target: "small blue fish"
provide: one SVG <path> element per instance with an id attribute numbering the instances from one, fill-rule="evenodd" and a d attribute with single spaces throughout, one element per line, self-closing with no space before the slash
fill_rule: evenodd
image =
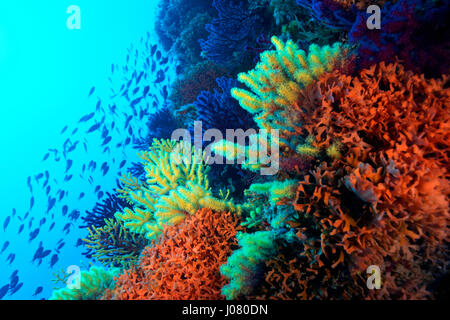
<path id="1" fill-rule="evenodd" d="M 42 293 L 43 289 L 42 285 L 41 287 L 40 285 L 37 289 L 36 287 L 35 294 L 34 292 L 33 296 L 37 296 L 38 294 Z"/>
<path id="2" fill-rule="evenodd" d="M 40 231 L 40 229 L 38 228 L 34 230 L 30 233 L 29 243 L 37 237 Z"/>
<path id="3" fill-rule="evenodd" d="M 0 288 L 0 300 L 7 294 L 10 288 L 10 285 L 8 284 Z"/>
<path id="4" fill-rule="evenodd" d="M 0 252 L 0 254 L 4 252 L 8 247 L 10 243 L 9 241 L 5 241 Z"/>
<path id="5" fill-rule="evenodd" d="M 86 132 L 89 133 L 93 132 L 99 129 L 101 125 L 101 123 L 97 123 L 95 124 L 89 128 L 90 129 Z"/>
<path id="6" fill-rule="evenodd" d="M 6 231 L 6 229 L 8 226 L 11 220 L 11 216 L 8 216 L 5 220 L 3 224 L 3 230 Z"/>
<path id="7" fill-rule="evenodd" d="M 51 197 L 49 197 L 48 202 L 47 214 L 48 213 L 49 213 L 51 209 L 55 206 L 56 202 L 56 199 Z"/>
<path id="8" fill-rule="evenodd" d="M 84 116 L 78 121 L 79 123 L 88 121 L 94 117 L 95 113 L 96 112 L 92 112 L 92 113 L 87 114 Z"/>
<path id="9" fill-rule="evenodd" d="M 59 258 L 57 254 L 54 254 L 51 258 L 50 264 L 50 268 L 53 268 L 56 263 L 58 262 Z"/>
<path id="10" fill-rule="evenodd" d="M 84 192 L 81 192 L 79 196 L 78 200 L 82 200 L 80 199 L 84 198 L 85 194 Z"/>

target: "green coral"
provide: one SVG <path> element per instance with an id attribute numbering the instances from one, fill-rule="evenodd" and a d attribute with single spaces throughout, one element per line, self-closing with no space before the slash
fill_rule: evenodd
<path id="1" fill-rule="evenodd" d="M 269 259 L 276 254 L 278 246 L 273 232 L 269 231 L 260 231 L 250 234 L 239 232 L 236 237 L 241 248 L 235 251 L 228 259 L 226 264 L 221 266 L 220 270 L 221 274 L 230 279 L 230 283 L 222 288 L 222 294 L 228 299 L 234 299 L 242 295 L 246 295 L 250 293 L 253 287 L 255 280 L 255 274 L 265 261 Z"/>
<path id="2" fill-rule="evenodd" d="M 284 198 L 291 199 L 295 197 L 295 193 L 297 188 L 298 182 L 297 180 L 287 180 L 283 181 L 274 181 L 263 183 L 255 183 L 250 186 L 249 191 L 262 194 L 268 194 L 270 204 L 276 206 L 277 202 Z"/>
<path id="3" fill-rule="evenodd" d="M 107 289 L 112 289 L 114 285 L 114 278 L 118 275 L 120 270 L 116 268 L 112 269 L 105 269 L 101 267 L 92 266 L 89 271 L 81 271 L 79 281 L 79 288 L 68 288 L 68 287 L 53 291 L 50 300 L 99 300 Z M 70 285 L 76 286 L 76 277 L 74 277 L 75 282 Z"/>

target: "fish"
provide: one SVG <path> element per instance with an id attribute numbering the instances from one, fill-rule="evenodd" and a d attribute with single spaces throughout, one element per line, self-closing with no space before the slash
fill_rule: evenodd
<path id="1" fill-rule="evenodd" d="M 9 295 L 11 296 L 12 295 L 16 293 L 22 288 L 23 284 L 23 282 L 20 283 L 11 290 Z"/>
<path id="2" fill-rule="evenodd" d="M 55 222 L 53 222 L 50 227 L 48 231 L 50 231 L 54 228 L 55 224 Z"/>
<path id="3" fill-rule="evenodd" d="M 49 157 L 50 155 L 50 153 L 46 153 L 43 158 L 42 162 L 46 161 Z"/>
<path id="4" fill-rule="evenodd" d="M 50 268 L 53 268 L 56 263 L 58 262 L 59 258 L 57 254 L 54 254 L 51 258 L 50 264 Z"/>
<path id="5" fill-rule="evenodd" d="M 13 288 L 17 285 L 19 281 L 19 277 L 16 275 L 14 276 L 13 276 L 10 282 L 10 287 Z"/>
<path id="6" fill-rule="evenodd" d="M 100 190 L 101 186 L 99 185 L 97 185 L 94 192 L 96 193 Z"/>
<path id="7" fill-rule="evenodd" d="M 109 135 L 108 138 L 107 136 L 103 142 L 102 146 L 104 146 L 108 144 L 112 139 L 111 135 L 110 137 Z"/>
<path id="8" fill-rule="evenodd" d="M 78 200 L 82 199 L 83 197 L 84 199 L 85 193 L 83 192 L 82 191 L 79 195 L 79 196 Z"/>
<path id="9" fill-rule="evenodd" d="M 34 205 L 35 199 L 33 195 L 30 199 L 30 209 L 29 210 L 31 211 Z"/>
<path id="10" fill-rule="evenodd" d="M 73 152 L 76 148 L 79 142 L 80 141 L 76 141 L 67 151 L 67 153 L 69 153 Z"/>
<path id="11" fill-rule="evenodd" d="M 96 111 L 100 110 L 101 104 L 101 100 L 98 100 L 97 104 L 96 105 Z"/>
<path id="12" fill-rule="evenodd" d="M 164 65 L 170 60 L 168 59 L 170 58 L 166 57 L 164 58 L 160 61 L 160 65 Z"/>
<path id="13" fill-rule="evenodd" d="M 10 289 L 10 285 L 8 284 L 4 285 L 4 286 L 0 288 L 0 299 L 1 299 L 7 294 Z"/>
<path id="14" fill-rule="evenodd" d="M 161 59 L 162 55 L 161 51 L 158 50 L 156 53 L 156 59 L 159 60 Z"/>
<path id="15" fill-rule="evenodd" d="M 153 56 L 155 54 L 157 47 L 157 45 L 152 45 L 151 48 L 151 55 Z"/>
<path id="16" fill-rule="evenodd" d="M 60 133 L 61 134 L 63 134 L 68 128 L 67 124 L 62 130 Z"/>
<path id="17" fill-rule="evenodd" d="M 131 105 L 132 107 L 138 104 L 143 98 L 144 97 L 140 97 L 135 99 L 131 102 L 130 106 Z"/>
<path id="18" fill-rule="evenodd" d="M 15 210 L 17 209 L 13 208 L 12 213 L 12 217 L 14 217 L 15 216 L 17 211 Z"/>
<path id="19" fill-rule="evenodd" d="M 38 294 L 42 293 L 43 289 L 43 288 L 44 287 L 40 286 L 38 287 L 37 287 L 34 294 L 33 295 L 33 296 L 37 296 Z"/>
<path id="20" fill-rule="evenodd" d="M 150 89 L 150 86 L 146 85 L 148 86 L 144 87 L 143 94 L 144 97 L 147 95 Z"/>
<path id="21" fill-rule="evenodd" d="M 97 194 L 98 200 L 99 200 L 103 197 L 104 193 L 101 191 Z"/>
<path id="22" fill-rule="evenodd" d="M 64 205 L 62 209 L 62 212 L 64 216 L 67 214 L 68 210 L 68 206 L 66 205 Z"/>
<path id="23" fill-rule="evenodd" d="M 60 250 L 63 246 L 64 248 L 65 242 L 61 242 L 63 243 L 60 243 L 56 249 L 56 250 Z"/>
<path id="24" fill-rule="evenodd" d="M 42 259 L 48 256 L 51 252 L 51 250 L 46 250 L 44 251 L 43 251 L 40 257 Z"/>
<path id="25" fill-rule="evenodd" d="M 10 279 L 10 280 L 16 276 L 18 274 L 19 270 L 17 269 L 11 274 Z"/>
<path id="26" fill-rule="evenodd" d="M 73 176 L 74 175 L 67 175 L 69 176 L 66 175 L 64 179 L 65 182 L 67 182 L 71 180 Z"/>
<path id="27" fill-rule="evenodd" d="M 40 221 L 39 226 L 42 226 L 44 223 L 45 225 L 46 219 L 44 216 Z"/>
<path id="28" fill-rule="evenodd" d="M 6 261 L 9 261 L 10 266 L 11 265 L 15 259 L 15 256 L 17 256 L 13 253 L 12 253 L 7 257 Z"/>
<path id="29" fill-rule="evenodd" d="M 88 121 L 94 117 L 95 113 L 96 112 L 92 112 L 92 113 L 87 114 L 81 118 L 78 122 L 79 123 L 85 122 Z"/>
<path id="30" fill-rule="evenodd" d="M 3 229 L 5 232 L 11 220 L 11 216 L 8 216 L 5 220 L 3 224 Z"/>
<path id="31" fill-rule="evenodd" d="M 56 199 L 51 197 L 49 197 L 48 202 L 48 204 L 47 213 L 51 211 L 50 210 L 54 207 L 56 203 Z"/>
<path id="32" fill-rule="evenodd" d="M 126 163 L 126 160 L 125 160 L 121 161 L 121 162 L 119 166 L 120 169 L 122 169 Z"/>
<path id="33" fill-rule="evenodd" d="M 93 86 L 90 90 L 88 96 L 89 97 L 93 94 L 95 90 L 95 86 Z"/>
<path id="34" fill-rule="evenodd" d="M 19 227 L 18 234 L 20 234 L 22 232 L 25 226 L 25 224 L 23 224 Z"/>
<path id="35" fill-rule="evenodd" d="M 30 236 L 28 243 L 29 241 L 29 243 L 37 237 L 40 231 L 40 230 L 41 229 L 37 228 L 31 232 L 29 236 Z"/>
<path id="36" fill-rule="evenodd" d="M 89 133 L 93 132 L 99 129 L 101 125 L 100 121 L 99 123 L 97 123 L 90 127 L 88 131 L 86 132 Z"/>
<path id="37" fill-rule="evenodd" d="M 63 229 L 63 232 L 69 230 L 69 229 L 72 224 L 72 222 L 71 224 L 70 222 L 66 224 Z"/>
<path id="38" fill-rule="evenodd" d="M 8 247 L 10 243 L 9 241 L 5 241 L 0 252 L 0 254 L 4 252 Z"/>
<path id="39" fill-rule="evenodd" d="M 69 171 L 73 164 L 73 161 L 69 159 L 70 160 L 67 160 L 66 166 L 66 170 L 65 172 L 67 173 Z"/>
<path id="40" fill-rule="evenodd" d="M 64 198 L 65 194 L 65 191 L 61 191 L 60 195 L 59 196 L 59 201 L 60 201 Z"/>

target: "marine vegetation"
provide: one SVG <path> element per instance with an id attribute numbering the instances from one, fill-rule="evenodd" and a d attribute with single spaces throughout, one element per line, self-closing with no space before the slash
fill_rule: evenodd
<path id="1" fill-rule="evenodd" d="M 236 243 L 236 233 L 238 229 L 238 220 L 236 216 L 226 212 L 218 212 L 207 209 L 201 209 L 178 225 L 166 227 L 162 235 L 160 242 L 146 248 L 142 254 L 139 264 L 133 268 L 124 271 L 117 279 L 115 288 L 109 293 L 113 299 L 126 300 L 145 300 L 152 299 L 175 300 L 183 299 L 190 300 L 199 300 L 224 299 L 221 295 L 221 288 L 227 281 L 219 272 L 220 267 L 227 259 Z"/>
<path id="2" fill-rule="evenodd" d="M 51 300 L 97 300 L 101 298 L 106 290 L 114 286 L 114 278 L 118 273 L 119 269 L 106 269 L 93 266 L 87 271 L 81 271 L 79 278 L 74 276 L 74 281 L 71 288 L 67 287 L 62 289 L 56 290 L 52 293 Z M 76 282 L 78 278 L 79 283 Z"/>
<path id="3" fill-rule="evenodd" d="M 165 99 L 156 99 L 129 119 L 140 120 L 147 129 L 133 140 L 140 161 L 131 160 L 121 173 L 119 187 L 83 216 L 83 227 L 87 229 L 85 258 L 111 269 L 95 267 L 83 272 L 81 289 L 61 289 L 52 293 L 54 299 L 107 299 L 124 300 L 163 299 L 244 299 L 360 300 L 369 299 L 448 299 L 450 220 L 450 115 L 449 2 L 441 0 L 207 0 L 195 1 L 161 0 L 155 28 L 160 41 L 173 60 L 176 77 L 158 93 Z M 381 29 L 368 29 L 368 5 L 379 5 L 381 12 Z M 381 285 L 373 290 L 368 288 L 368 271 L 375 267 L 381 270 Z M 192 146 L 192 138 L 216 128 L 223 136 L 204 140 L 201 146 Z M 241 130 L 245 139 L 226 137 L 226 129 Z M 183 140 L 171 140 L 174 129 L 185 129 Z M 169 79 L 170 72 L 166 66 L 157 72 Z M 276 169 L 268 174 L 261 173 L 270 166 Z M 152 55 L 163 55 L 154 45 Z M 227 164 L 217 164 L 214 159 L 224 159 Z M 148 96 L 159 94 L 146 90 Z"/>
<path id="4" fill-rule="evenodd" d="M 209 186 L 205 161 L 203 154 L 195 151 L 192 146 L 169 140 L 155 140 L 149 150 L 139 154 L 145 167 L 146 175 L 146 181 L 140 181 L 130 176 L 121 178 L 125 188 L 119 191 L 128 202 L 133 205 L 133 209 L 125 208 L 123 212 L 117 212 L 115 216 L 124 222 L 125 227 L 134 233 L 143 234 L 150 240 L 156 238 L 163 230 L 165 225 L 177 224 L 183 221 L 187 215 L 192 215 L 200 208 L 208 208 L 219 211 L 230 210 L 237 213 L 240 209 L 234 205 L 232 199 L 221 199 L 214 197 Z M 190 149 L 186 152 L 182 147 Z"/>

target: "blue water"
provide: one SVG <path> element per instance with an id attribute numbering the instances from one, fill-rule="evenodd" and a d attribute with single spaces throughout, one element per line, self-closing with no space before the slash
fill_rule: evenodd
<path id="1" fill-rule="evenodd" d="M 131 161 L 136 160 L 136 153 L 131 144 L 125 147 L 116 147 L 126 136 L 122 127 L 126 117 L 132 114 L 128 101 L 119 97 L 112 98 L 112 89 L 118 89 L 131 74 L 123 69 L 127 55 L 131 56 L 129 63 L 135 58 L 134 51 L 145 52 L 142 39 L 146 40 L 148 31 L 150 42 L 156 42 L 153 30 L 157 1 L 141 0 L 44 0 L 0 1 L 0 145 L 2 150 L 0 160 L 1 177 L 0 190 L 0 250 L 6 240 L 11 243 L 0 256 L 0 288 L 9 283 L 13 270 L 18 270 L 19 282 L 24 286 L 13 295 L 7 295 L 3 299 L 37 299 L 48 298 L 51 294 L 53 273 L 70 265 L 86 266 L 89 262 L 81 254 L 84 248 L 75 246 L 77 239 L 87 234 L 79 229 L 80 219 L 72 220 L 60 213 L 64 205 L 83 214 L 99 201 L 93 190 L 99 184 L 105 193 L 115 187 L 119 170 L 118 165 L 124 159 Z M 100 147 L 103 140 L 100 132 L 86 133 L 88 128 L 104 117 L 104 124 L 116 128 L 109 131 L 112 138 L 109 152 Z M 74 4 L 81 8 L 81 30 L 68 30 L 66 23 L 68 6 Z M 104 177 L 100 170 L 80 176 L 83 165 L 94 159 L 98 167 L 107 160 L 110 167 L 109 171 Z M 52 253 L 39 264 L 30 262 L 40 243 Z M 145 136 L 145 122 L 131 120 L 134 137 Z M 61 202 L 57 201 L 55 207 L 47 213 L 49 197 L 59 198 L 59 190 L 69 191 Z M 160 87 L 168 83 L 154 84 L 155 75 L 149 73 L 148 83 L 155 95 L 159 95 Z M 48 184 L 51 188 L 48 196 L 43 186 L 44 177 L 36 183 L 35 176 L 49 171 Z M 47 220 L 40 228 L 38 237 L 29 243 L 29 233 L 39 227 L 39 222 L 44 216 Z M 67 138 L 69 146 L 78 141 L 76 149 L 65 157 L 61 154 Z M 68 172 L 74 177 L 68 182 L 64 181 L 67 159 L 73 160 L 73 166 Z M 88 123 L 77 124 L 80 117 L 95 111 L 95 117 Z M 3 224 L 7 216 L 11 216 L 14 208 L 17 212 L 4 232 Z M 42 161 L 49 148 L 58 150 L 57 157 L 52 153 L 48 160 Z M 29 210 L 31 197 L 35 197 L 35 203 L 26 220 L 24 216 Z M 61 238 L 67 244 L 59 251 L 54 250 Z M 113 103 L 117 106 L 117 115 L 112 114 L 107 107 Z M 50 269 L 50 257 L 58 255 L 58 262 Z M 32 296 L 38 286 L 44 287 L 42 294 Z M 62 230 L 67 223 L 71 223 L 69 232 L 67 236 Z M 15 253 L 15 260 L 10 265 L 6 258 Z M 18 236 L 18 228 L 25 222 L 24 231 Z M 88 98 L 88 92 L 95 86 L 93 95 Z M 31 190 L 27 183 L 27 177 L 31 177 Z M 56 225 L 52 231 L 48 231 L 53 221 Z M 69 128 L 61 135 L 62 130 L 67 124 Z M 79 201 L 80 192 L 87 194 Z M 144 59 L 139 55 L 137 65 Z M 100 110 L 95 110 L 100 99 Z M 116 68 L 112 74 L 112 63 Z"/>

